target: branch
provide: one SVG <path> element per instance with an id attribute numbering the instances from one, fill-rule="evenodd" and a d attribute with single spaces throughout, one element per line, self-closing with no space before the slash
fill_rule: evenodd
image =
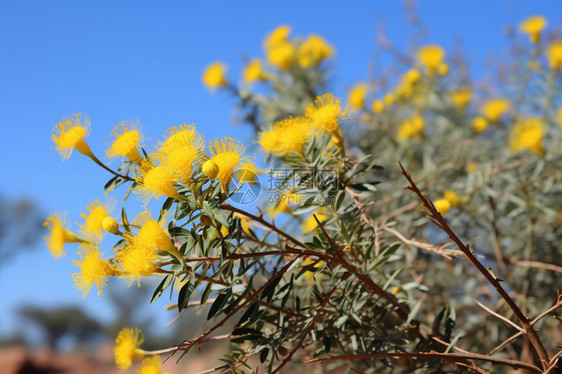
<path id="1" fill-rule="evenodd" d="M 399 163 L 402 173 L 408 181 L 411 186 L 405 187 L 416 193 L 428 211 L 430 219 L 449 236 L 463 253 L 470 263 L 480 271 L 506 302 L 519 321 L 536 352 L 545 370 L 549 361 L 548 355 L 542 343 L 530 322 L 508 293 L 504 290 L 498 279 L 487 270 L 471 251 L 468 244 L 466 245 L 462 242 L 446 222 L 443 217 L 436 209 L 432 202 L 424 196 L 418 188 L 410 175 L 405 169 L 399 161 Z"/>
<path id="2" fill-rule="evenodd" d="M 312 359 L 305 362 L 306 363 L 323 362 L 341 360 L 351 360 L 368 359 L 390 357 L 404 357 L 416 359 L 441 359 L 456 364 L 460 360 L 477 360 L 491 362 L 492 364 L 508 366 L 517 369 L 524 369 L 541 374 L 542 370 L 533 365 L 518 361 L 491 357 L 486 355 L 476 354 L 467 354 L 447 353 L 433 352 L 415 353 L 396 352 L 392 353 L 383 353 L 361 354 L 353 355 L 331 356 L 320 358 Z"/>
<path id="3" fill-rule="evenodd" d="M 326 306 L 332 295 L 338 287 L 339 283 L 338 283 L 325 295 L 322 302 L 313 319 L 308 326 L 301 336 L 301 337 L 295 347 L 287 356 L 283 361 L 271 374 L 274 374 L 280 371 L 291 359 L 298 349 L 302 347 L 304 341 L 310 332 L 314 327 L 316 323 L 319 318 L 323 313 Z"/>
<path id="4" fill-rule="evenodd" d="M 278 228 L 272 223 L 265 221 L 261 216 L 257 216 L 251 213 L 245 211 L 236 207 L 234 207 L 224 201 L 220 206 L 222 209 L 241 214 L 265 226 L 274 232 L 281 236 L 282 236 L 303 248 L 307 248 L 305 244 L 286 233 Z"/>
<path id="5" fill-rule="evenodd" d="M 535 261 L 530 261 L 520 260 L 515 263 L 515 266 L 526 267 L 549 270 L 559 273 L 562 273 L 562 266 L 557 266 L 553 264 L 551 264 Z"/>
<path id="6" fill-rule="evenodd" d="M 296 258 L 290 261 L 255 292 L 242 303 L 234 308 L 229 314 L 216 324 L 198 337 L 189 341 L 185 341 L 178 345 L 176 350 L 174 352 L 178 350 L 183 350 L 183 352 L 179 359 L 186 355 L 193 346 L 200 343 L 208 336 L 213 332 L 222 326 L 233 316 L 239 311 L 250 303 L 254 299 L 262 293 L 269 285 L 275 281 L 286 272 L 287 272 L 296 260 Z"/>
<path id="7" fill-rule="evenodd" d="M 507 324 L 513 327 L 519 331 L 524 333 L 524 330 L 513 322 L 507 318 L 497 313 L 484 305 L 477 300 L 474 301 L 479 305 L 479 306 L 492 315 L 499 319 L 503 321 Z"/>

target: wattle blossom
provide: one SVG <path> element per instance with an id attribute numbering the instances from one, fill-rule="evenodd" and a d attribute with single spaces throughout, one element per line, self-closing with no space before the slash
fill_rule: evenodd
<path id="1" fill-rule="evenodd" d="M 56 145 L 56 149 L 60 152 L 64 159 L 69 158 L 74 148 L 75 150 L 91 158 L 95 158 L 88 145 L 83 139 L 89 135 L 90 118 L 86 115 L 77 114 L 73 114 L 73 117 L 64 117 L 62 122 L 59 122 L 54 129 L 54 135 L 50 136 Z"/>
<path id="2" fill-rule="evenodd" d="M 132 364 L 132 360 L 142 360 L 145 356 L 145 352 L 140 347 L 144 341 L 144 337 L 141 330 L 137 328 L 124 328 L 119 333 L 115 341 L 116 344 L 114 350 L 115 362 L 118 368 L 123 370 L 129 368 Z"/>
<path id="3" fill-rule="evenodd" d="M 145 206 L 152 197 L 156 197 L 158 200 L 161 196 L 165 196 L 181 200 L 182 198 L 178 193 L 174 185 L 180 178 L 180 176 L 167 166 L 162 164 L 162 158 L 159 154 L 154 154 L 143 160 L 138 173 L 135 178 L 137 185 L 135 192 L 144 200 Z"/>
<path id="4" fill-rule="evenodd" d="M 81 217 L 85 219 L 85 223 L 81 227 L 81 233 L 87 236 L 91 237 L 95 239 L 102 239 L 104 231 L 102 223 L 105 218 L 109 216 L 112 211 L 114 206 L 114 202 L 110 202 L 103 204 L 97 199 L 86 207 L 87 213 L 81 213 Z"/>
<path id="5" fill-rule="evenodd" d="M 55 212 L 47 218 L 43 224 L 43 226 L 49 228 L 50 233 L 44 237 L 48 248 L 55 259 L 65 256 L 64 247 L 64 243 L 82 243 L 86 241 L 85 239 L 80 237 L 67 229 L 65 221 L 65 217 L 57 212 Z"/>
<path id="6" fill-rule="evenodd" d="M 202 80 L 206 87 L 212 91 L 216 90 L 218 88 L 227 86 L 227 81 L 225 75 L 227 69 L 226 65 L 220 62 L 216 62 L 209 65 L 204 71 L 202 76 Z"/>
<path id="7" fill-rule="evenodd" d="M 107 285 L 106 280 L 107 277 L 117 275 L 118 271 L 113 268 L 110 263 L 102 259 L 103 253 L 99 252 L 98 244 L 91 242 L 84 242 L 79 248 L 78 253 L 80 257 L 79 261 L 75 260 L 71 261 L 80 267 L 80 272 L 71 274 L 76 288 L 77 288 L 81 291 L 84 298 L 87 296 L 93 285 L 95 285 L 98 289 L 98 294 L 101 298 L 103 287 Z"/>
<path id="8" fill-rule="evenodd" d="M 222 193 L 228 193 L 229 189 L 229 185 L 234 175 L 234 172 L 239 169 L 240 163 L 248 159 L 248 157 L 244 156 L 245 148 L 241 142 L 233 138 L 222 138 L 221 140 L 215 139 L 214 142 L 209 142 L 209 150 L 211 154 L 210 161 L 211 161 L 218 166 L 218 172 L 216 178 L 220 183 Z"/>
<path id="9" fill-rule="evenodd" d="M 116 138 L 106 153 L 108 157 L 116 157 L 121 156 L 125 157 L 133 163 L 140 164 L 143 158 L 137 148 L 143 140 L 140 127 L 136 122 L 124 121 L 113 129 L 111 135 Z"/>

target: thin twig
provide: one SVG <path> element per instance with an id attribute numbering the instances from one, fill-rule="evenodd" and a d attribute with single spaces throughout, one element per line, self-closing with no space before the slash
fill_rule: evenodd
<path id="1" fill-rule="evenodd" d="M 338 283 L 324 296 L 321 304 L 314 317 L 307 327 L 305 331 L 302 333 L 301 337 L 295 346 L 287 356 L 282 362 L 271 374 L 274 374 L 280 371 L 292 358 L 298 349 L 302 347 L 304 341 L 316 324 L 317 320 L 322 316 L 325 308 L 332 295 L 338 287 L 340 283 Z"/>
<path id="2" fill-rule="evenodd" d="M 501 349 L 515 339 L 520 336 L 524 334 L 524 331 L 519 331 L 519 332 L 513 335 L 509 338 L 507 339 L 498 346 L 488 353 L 488 355 L 492 355 Z"/>
<path id="3" fill-rule="evenodd" d="M 548 314 L 552 312 L 558 308 L 562 306 L 562 295 L 558 290 L 557 293 L 557 300 L 556 304 L 552 306 L 552 307 L 542 313 L 534 319 L 531 321 L 531 325 L 535 324 L 541 319 Z"/>
<path id="4" fill-rule="evenodd" d="M 483 304 L 477 300 L 474 301 L 482 308 L 497 318 L 521 332 L 524 332 L 524 330 L 513 322 L 507 318 L 501 315 L 487 307 Z"/>
<path id="5" fill-rule="evenodd" d="M 279 235 L 282 236 L 303 248 L 307 248 L 305 244 L 283 231 L 278 228 L 272 223 L 265 221 L 261 216 L 257 216 L 251 213 L 245 211 L 236 207 L 234 207 L 227 203 L 222 203 L 220 206 L 222 209 L 241 214 L 263 225 L 269 229 L 275 232 Z"/>
<path id="6" fill-rule="evenodd" d="M 268 286 L 274 282 L 286 272 L 287 272 L 296 260 L 296 258 L 290 261 L 257 290 L 249 297 L 245 301 L 241 303 L 237 306 L 220 321 L 212 327 L 198 337 L 194 339 L 187 341 L 182 342 L 181 344 L 177 346 L 177 350 L 182 350 L 183 352 L 179 359 L 186 355 L 193 346 L 200 343 L 204 339 L 216 330 L 222 326 L 233 316 L 239 311 L 243 308 L 247 306 L 250 302 L 261 294 Z"/>
<path id="7" fill-rule="evenodd" d="M 476 354 L 472 353 L 468 354 L 446 353 L 434 352 L 412 353 L 400 352 L 396 352 L 392 353 L 382 353 L 360 354 L 353 355 L 331 356 L 308 360 L 304 363 L 324 362 L 342 360 L 354 360 L 393 357 L 404 357 L 416 359 L 442 359 L 456 364 L 460 360 L 476 360 L 489 362 L 498 365 L 503 365 L 518 369 L 525 369 L 533 372 L 542 374 L 542 370 L 531 364 L 518 361 L 491 357 L 486 355 Z"/>
<path id="8" fill-rule="evenodd" d="M 553 264 L 551 264 L 535 261 L 530 261 L 520 260 L 515 263 L 515 266 L 526 267 L 541 269 L 550 270 L 558 273 L 562 273 L 562 266 L 557 266 Z"/>

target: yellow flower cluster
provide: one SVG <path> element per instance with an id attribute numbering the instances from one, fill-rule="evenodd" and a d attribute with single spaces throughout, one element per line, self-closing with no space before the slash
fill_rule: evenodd
<path id="1" fill-rule="evenodd" d="M 516 124 L 512 130 L 509 142 L 509 146 L 512 151 L 518 153 L 527 150 L 537 154 L 543 154 L 544 150 L 542 141 L 545 133 L 545 128 L 544 124 L 540 118 L 527 118 Z"/>
<path id="2" fill-rule="evenodd" d="M 423 47 L 418 50 L 418 60 L 428 73 L 432 74 L 437 72 L 441 75 L 447 75 L 449 68 L 443 61 L 445 53 L 442 47 L 437 45 L 428 45 Z"/>
<path id="3" fill-rule="evenodd" d="M 73 277 L 75 285 L 85 298 L 95 284 L 101 297 L 108 276 L 118 276 L 139 282 L 141 276 L 148 276 L 161 272 L 160 263 L 166 254 L 183 264 L 184 259 L 166 229 L 166 216 L 162 213 L 159 221 L 153 219 L 149 211 L 142 212 L 132 222 L 131 228 L 138 230 L 134 234 L 127 226 L 125 233 L 121 232 L 119 222 L 111 216 L 114 205 L 112 201 L 102 204 L 98 199 L 86 206 L 86 213 L 81 213 L 85 223 L 80 225 L 81 237 L 70 231 L 62 215 L 56 212 L 43 223 L 50 231 L 45 240 L 54 258 L 65 256 L 64 243 L 81 243 L 77 253 L 80 259 L 73 261 L 80 269 Z M 152 197 L 166 196 L 178 200 L 185 200 L 178 190 L 182 184 L 189 187 L 196 168 L 202 164 L 213 163 L 213 173 L 203 166 L 200 175 L 207 175 L 210 186 L 217 181 L 226 197 L 229 185 L 235 173 L 239 173 L 241 181 L 252 182 L 258 171 L 244 154 L 244 146 L 237 140 L 228 137 L 209 143 L 209 155 L 205 154 L 205 143 L 202 135 L 198 133 L 193 125 L 174 126 L 167 131 L 164 141 L 158 143 L 155 151 L 144 158 L 138 150 L 142 137 L 138 123 L 122 122 L 112 132 L 115 139 L 106 153 L 109 157 L 124 156 L 128 167 L 135 171 L 135 193 L 144 200 L 145 207 Z M 53 138 L 58 149 L 67 157 L 74 148 L 86 155 L 106 169 L 112 171 L 97 159 L 83 139 L 89 132 L 89 117 L 76 115 L 71 119 L 66 119 L 57 126 Z M 124 238 L 126 245 L 120 247 L 114 258 L 103 260 L 97 240 L 101 240 L 105 231 Z"/>
<path id="4" fill-rule="evenodd" d="M 348 119 L 350 115 L 350 110 L 344 106 L 339 98 L 327 93 L 317 98 L 314 103 L 311 103 L 306 110 L 305 116 L 287 119 L 274 123 L 269 129 L 260 131 L 258 143 L 268 153 L 280 156 L 286 155 L 290 153 L 294 153 L 302 155 L 304 147 L 311 139 L 323 132 L 327 132 L 332 135 L 332 141 L 336 144 L 341 146 L 342 139 L 339 126 L 340 122 Z"/>
<path id="5" fill-rule="evenodd" d="M 458 195 L 455 191 L 451 190 L 445 190 L 442 198 L 438 199 L 434 203 L 435 208 L 442 214 L 446 214 L 451 208 L 459 205 L 459 203 L 464 202 L 466 199 Z"/>
<path id="6" fill-rule="evenodd" d="M 288 25 L 281 25 L 275 29 L 265 37 L 263 44 L 265 55 L 264 62 L 259 58 L 252 58 L 245 66 L 242 72 L 243 82 L 248 85 L 262 81 L 275 80 L 275 74 L 267 71 L 264 67 L 264 63 L 277 69 L 282 72 L 287 71 L 294 67 L 298 67 L 305 69 L 318 66 L 323 61 L 330 58 L 334 55 L 334 48 L 325 41 L 321 36 L 314 34 L 309 35 L 305 38 L 297 37 L 292 41 L 289 37 L 292 28 Z M 209 90 L 213 91 L 217 89 L 229 87 L 229 83 L 225 75 L 227 67 L 224 63 L 217 61 L 212 63 L 205 68 L 202 75 L 202 80 L 204 84 Z"/>
<path id="7" fill-rule="evenodd" d="M 226 87 L 228 84 L 225 75 L 227 69 L 226 65 L 220 62 L 214 62 L 207 67 L 204 71 L 202 76 L 202 80 L 204 84 L 209 90 L 213 91 L 221 87 Z"/>
<path id="8" fill-rule="evenodd" d="M 397 134 L 397 138 L 401 140 L 420 138 L 423 136 L 424 122 L 423 118 L 420 116 L 416 116 L 406 120 L 402 122 L 398 129 Z"/>

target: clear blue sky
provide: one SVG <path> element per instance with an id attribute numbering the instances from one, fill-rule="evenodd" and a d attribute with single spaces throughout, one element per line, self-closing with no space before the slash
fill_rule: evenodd
<path id="1" fill-rule="evenodd" d="M 148 145 L 154 143 L 170 125 L 193 122 L 208 139 L 231 134 L 246 142 L 251 141 L 249 129 L 231 124 L 232 103 L 222 94 L 209 94 L 201 84 L 200 73 L 208 63 L 220 59 L 230 65 L 229 76 L 238 79 L 243 56 L 261 56 L 262 37 L 280 24 L 291 24 L 295 34 L 319 33 L 337 48 L 332 90 L 341 96 L 351 84 L 367 78 L 367 67 L 376 55 L 374 42 L 377 28 L 384 24 L 388 37 L 400 48 L 405 49 L 411 30 L 401 1 L 287 1 L 274 3 L 258 1 L 165 1 L 161 2 L 133 1 L 0 1 L 0 121 L 2 132 L 0 139 L 0 195 L 10 198 L 33 197 L 47 214 L 55 210 L 67 210 L 70 223 L 77 222 L 88 203 L 96 198 L 103 200 L 103 186 L 109 175 L 77 153 L 63 163 L 50 140 L 53 126 L 63 117 L 76 112 L 88 113 L 92 120 L 92 133 L 88 140 L 93 150 L 101 156 L 110 138 L 111 129 L 122 120 L 137 119 L 144 127 Z M 558 1 L 459 1 L 419 0 L 418 13 L 430 33 L 420 42 L 441 44 L 451 52 L 457 39 L 461 37 L 473 74 L 478 77 L 489 54 L 504 56 L 508 44 L 503 32 L 505 25 L 515 25 L 529 15 L 544 14 L 552 26 L 562 26 L 562 3 Z M 72 284 L 70 273 L 76 269 L 69 261 L 74 258 L 72 248 L 66 258 L 54 262 L 41 242 L 39 250 L 21 254 L 6 266 L 0 267 L 0 336 L 17 328 L 14 307 L 27 300 L 44 307 L 80 302 L 91 315 L 107 320 L 111 314 L 110 305 L 93 292 L 82 302 Z M 227 130 L 227 134 L 159 68 L 153 59 L 157 59 Z"/>

